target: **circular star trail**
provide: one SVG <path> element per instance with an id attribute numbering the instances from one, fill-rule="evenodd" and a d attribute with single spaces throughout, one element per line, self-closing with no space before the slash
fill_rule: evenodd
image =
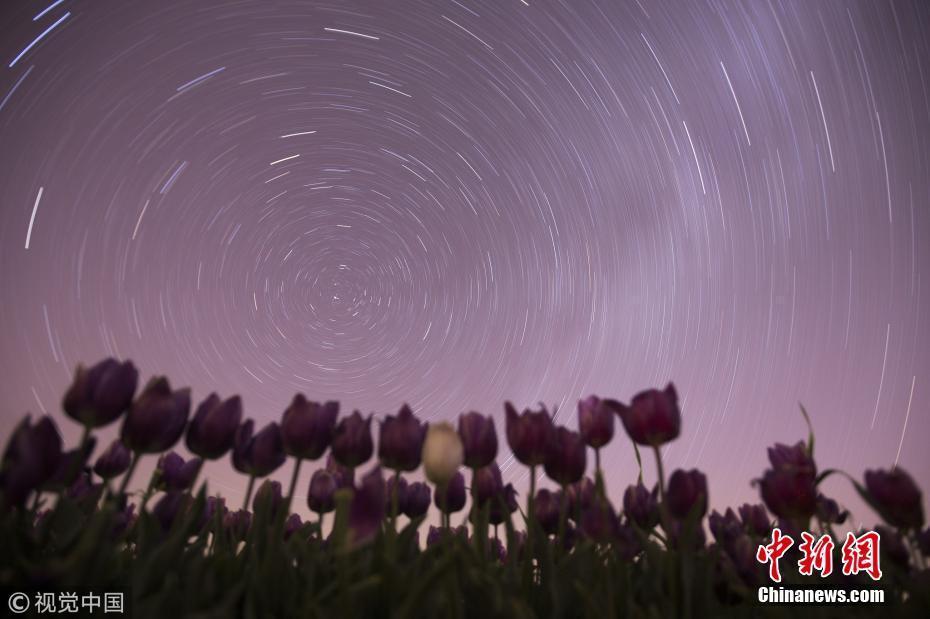
<path id="1" fill-rule="evenodd" d="M 503 432 L 503 403 L 558 406 L 557 420 L 574 427 L 576 401 L 592 393 L 628 400 L 638 390 L 674 381 L 682 397 L 684 435 L 667 450 L 668 466 L 706 469 L 715 505 L 754 497 L 747 481 L 763 467 L 765 445 L 807 436 L 798 401 L 812 413 L 820 464 L 852 471 L 899 462 L 927 482 L 930 458 L 921 441 L 930 429 L 930 329 L 922 303 L 930 264 L 930 6 L 922 2 L 453 1 L 341 2 L 180 1 L 167 3 L 16 0 L 4 3 L 0 25 L 0 323 L 3 430 L 26 412 L 55 411 L 76 364 L 112 355 L 135 360 L 145 376 L 161 372 L 202 399 L 211 391 L 242 394 L 247 414 L 263 423 L 277 418 L 295 391 L 381 415 L 408 403 L 426 420 L 450 419 L 469 409 L 495 414 Z M 636 473 L 630 446 L 622 435 L 603 453 L 615 497 Z M 520 484 L 525 473 L 502 454 L 505 475 Z M 231 487 L 241 485 L 226 468 L 210 473 Z"/>

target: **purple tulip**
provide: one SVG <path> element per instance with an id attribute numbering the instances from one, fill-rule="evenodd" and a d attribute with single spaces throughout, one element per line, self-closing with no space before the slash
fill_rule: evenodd
<path id="1" fill-rule="evenodd" d="M 670 529 L 667 533 L 667 537 L 671 548 L 683 549 L 687 547 L 693 550 L 699 550 L 705 547 L 706 541 L 706 536 L 703 527 L 699 525 L 695 526 L 691 526 L 687 521 L 681 520 L 674 520 L 669 523 Z"/>
<path id="2" fill-rule="evenodd" d="M 80 506 L 87 511 L 93 511 L 102 495 L 104 488 L 102 483 L 93 483 L 90 472 L 82 471 L 71 485 L 66 489 L 66 496 L 70 499 L 83 505 Z"/>
<path id="3" fill-rule="evenodd" d="M 229 510 L 226 506 L 224 498 L 212 496 L 208 496 L 206 499 L 203 512 L 200 519 L 199 526 L 201 530 L 211 525 L 217 513 L 219 513 L 221 522 Z"/>
<path id="4" fill-rule="evenodd" d="M 724 548 L 729 548 L 738 537 L 743 534 L 743 525 L 737 515 L 731 508 L 728 508 L 723 516 L 715 510 L 712 511 L 708 519 L 709 527 L 717 542 Z"/>
<path id="5" fill-rule="evenodd" d="M 60 436 L 53 420 L 47 416 L 40 417 L 33 426 L 30 417 L 26 416 L 16 427 L 5 449 L 0 467 L 0 484 L 5 500 L 14 505 L 21 505 L 32 490 L 47 482 L 57 471 L 62 459 Z"/>
<path id="6" fill-rule="evenodd" d="M 264 480 L 256 492 L 252 504 L 252 511 L 257 514 L 265 509 L 272 519 L 273 519 L 281 508 L 284 500 L 282 494 L 282 488 L 280 482 L 271 480 Z"/>
<path id="7" fill-rule="evenodd" d="M 849 515 L 849 511 L 841 510 L 838 504 L 834 499 L 826 497 L 822 494 L 818 494 L 816 502 L 816 514 L 819 520 L 826 523 L 835 524 L 843 524 Z"/>
<path id="8" fill-rule="evenodd" d="M 872 470 L 867 470 L 864 475 L 866 489 L 872 505 L 887 523 L 902 529 L 920 529 L 924 523 L 924 517 L 921 492 L 908 473 L 897 467 L 890 471 Z"/>
<path id="9" fill-rule="evenodd" d="M 443 512 L 449 514 L 457 512 L 464 508 L 466 501 L 466 494 L 464 477 L 461 472 L 456 472 L 449 482 L 443 487 L 437 487 L 434 496 L 434 504 Z"/>
<path id="10" fill-rule="evenodd" d="M 765 504 L 772 513 L 783 519 L 809 519 L 814 513 L 816 509 L 816 489 L 814 476 L 806 472 L 797 472 L 787 469 L 768 469 L 760 481 L 761 496 Z"/>
<path id="11" fill-rule="evenodd" d="M 580 527 L 585 536 L 597 542 L 608 542 L 616 538 L 619 532 L 620 522 L 609 500 L 605 498 L 596 497 L 592 503 L 582 512 Z"/>
<path id="12" fill-rule="evenodd" d="M 325 469 L 319 469 L 312 475 L 309 487 L 307 499 L 309 508 L 313 511 L 319 514 L 323 514 L 331 512 L 335 507 L 334 495 L 339 487 L 335 476 L 329 471 Z"/>
<path id="13" fill-rule="evenodd" d="M 518 509 L 516 490 L 510 482 L 499 491 L 499 493 L 491 503 L 491 507 L 489 513 L 489 523 L 493 525 L 498 525 L 506 521 L 510 515 Z"/>
<path id="14" fill-rule="evenodd" d="M 87 427 L 94 428 L 104 426 L 114 421 L 125 412 L 131 403 L 138 384 L 138 373 L 131 361 L 121 363 L 112 358 L 107 358 L 88 369 L 78 364 L 72 383 L 63 399 L 63 407 L 66 414 L 79 423 Z"/>
<path id="15" fill-rule="evenodd" d="M 428 532 L 426 544 L 428 548 L 442 542 L 442 541 L 446 536 L 453 537 L 457 537 L 466 542 L 468 541 L 468 529 L 464 526 L 460 526 L 449 529 L 440 528 L 431 525 Z"/>
<path id="16" fill-rule="evenodd" d="M 252 515 L 248 510 L 241 509 L 234 512 L 231 511 L 226 513 L 223 518 L 223 528 L 230 536 L 235 541 L 244 541 L 246 538 L 251 528 L 252 519 Z"/>
<path id="17" fill-rule="evenodd" d="M 191 487 L 200 470 L 203 461 L 198 458 L 193 458 L 186 462 L 180 455 L 173 451 L 160 456 L 154 473 L 158 489 L 183 491 Z"/>
<path id="18" fill-rule="evenodd" d="M 556 534 L 559 528 L 561 493 L 554 493 L 547 489 L 540 489 L 537 493 L 534 499 L 534 514 L 542 530 L 547 534 Z"/>
<path id="19" fill-rule="evenodd" d="M 490 465 L 496 457 L 498 448 L 497 438 L 493 416 L 484 416 L 476 412 L 470 412 L 459 416 L 458 432 L 464 448 L 464 465 L 475 470 Z"/>
<path id="20" fill-rule="evenodd" d="M 133 451 L 139 453 L 158 453 L 168 450 L 177 443 L 184 431 L 190 410 L 190 389 L 184 388 L 173 392 L 166 377 L 153 378 L 132 405 L 124 419 L 121 431 L 123 442 Z"/>
<path id="21" fill-rule="evenodd" d="M 380 467 L 376 467 L 362 478 L 360 486 L 355 490 L 350 504 L 348 518 L 349 534 L 349 543 L 353 546 L 366 543 L 372 540 L 380 529 L 385 515 L 385 484 Z"/>
<path id="22" fill-rule="evenodd" d="M 337 488 L 354 488 L 355 479 L 354 478 L 354 470 L 339 464 L 335 459 L 331 452 L 327 458 L 325 469 L 334 476 Z"/>
<path id="23" fill-rule="evenodd" d="M 302 394 L 298 393 L 283 414 L 281 428 L 284 450 L 289 455 L 301 459 L 316 460 L 322 456 L 331 443 L 339 410 L 339 402 L 329 401 L 323 404 L 308 401 Z"/>
<path id="24" fill-rule="evenodd" d="M 901 535 L 898 530 L 882 525 L 876 525 L 873 530 L 880 535 L 880 553 L 883 557 L 888 559 L 897 566 L 906 570 L 910 563 L 910 556 L 909 551 Z"/>
<path id="25" fill-rule="evenodd" d="M 302 520 L 299 514 L 293 513 L 285 520 L 284 535 L 284 539 L 287 540 L 303 526 Z"/>
<path id="26" fill-rule="evenodd" d="M 368 461 L 373 453 L 373 443 L 371 433 L 371 416 L 364 418 L 357 410 L 353 414 L 340 420 L 336 427 L 331 446 L 332 453 L 336 461 L 349 468 L 354 468 Z"/>
<path id="27" fill-rule="evenodd" d="M 472 484 L 478 505 L 481 506 L 498 496 L 503 487 L 502 474 L 496 462 L 473 471 L 472 478 Z"/>
<path id="28" fill-rule="evenodd" d="M 641 392 L 635 395 L 630 405 L 626 406 L 613 400 L 606 400 L 607 404 L 619 415 L 628 435 L 637 444 L 656 447 L 675 439 L 679 436 L 681 428 L 681 415 L 679 410 L 677 393 L 673 384 L 669 383 L 663 391 L 653 389 Z"/>
<path id="29" fill-rule="evenodd" d="M 650 492 L 640 481 L 635 485 L 630 485 L 624 493 L 623 500 L 624 510 L 628 519 L 644 530 L 649 531 L 659 523 L 659 514 L 657 488 Z"/>
<path id="30" fill-rule="evenodd" d="M 178 517 L 186 511 L 190 496 L 182 492 L 172 490 L 163 495 L 153 508 L 152 513 L 161 526 L 164 531 L 170 530 Z"/>
<path id="31" fill-rule="evenodd" d="M 409 485 L 406 490 L 402 510 L 405 515 L 412 520 L 424 516 L 427 512 L 429 507 L 431 496 L 430 488 L 427 484 L 420 482 L 416 482 Z"/>
<path id="32" fill-rule="evenodd" d="M 129 504 L 114 514 L 111 532 L 111 540 L 117 540 L 127 531 L 137 518 L 135 511 L 135 504 Z"/>
<path id="33" fill-rule="evenodd" d="M 417 419 L 408 405 L 404 404 L 396 416 L 387 416 L 380 426 L 380 435 L 378 449 L 378 456 L 382 465 L 392 470 L 399 471 L 412 471 L 419 467 L 423 450 L 423 445 L 428 426 Z"/>
<path id="34" fill-rule="evenodd" d="M 596 396 L 592 396 L 578 402 L 579 428 L 584 443 L 595 449 L 599 449 L 610 442 L 614 434 L 614 411 Z"/>
<path id="35" fill-rule="evenodd" d="M 526 466 L 535 466 L 543 464 L 546 459 L 553 427 L 549 414 L 543 406 L 538 412 L 533 412 L 528 409 L 519 415 L 510 402 L 505 402 L 506 416 L 506 432 L 508 443 L 516 459 Z"/>
<path id="36" fill-rule="evenodd" d="M 502 541 L 497 538 L 492 538 L 489 540 L 490 544 L 490 557 L 501 563 L 507 562 L 507 553 Z"/>
<path id="37" fill-rule="evenodd" d="M 232 448 L 236 432 L 240 424 L 242 416 L 242 404 L 240 396 L 234 396 L 223 401 L 214 392 L 198 406 L 188 428 L 186 438 L 186 445 L 191 452 L 205 459 L 213 460 L 222 457 Z"/>
<path id="38" fill-rule="evenodd" d="M 124 473 L 128 470 L 131 460 L 131 453 L 118 437 L 109 446 L 98 458 L 93 469 L 96 474 L 103 479 L 108 480 L 112 479 Z"/>
<path id="39" fill-rule="evenodd" d="M 803 442 L 799 442 L 791 447 L 780 443 L 768 448 L 768 455 L 773 469 L 806 474 L 812 476 L 816 476 L 816 465 L 809 453 L 806 446 Z"/>
<path id="40" fill-rule="evenodd" d="M 232 458 L 234 466 L 240 472 L 257 477 L 264 477 L 272 473 L 285 463 L 286 457 L 283 447 L 280 429 L 277 423 L 272 422 L 257 434 L 252 435 L 254 424 L 253 420 L 248 420 L 239 427 L 236 433 L 233 448 Z"/>
<path id="41" fill-rule="evenodd" d="M 621 560 L 627 562 L 631 562 L 639 555 L 643 548 L 634 528 L 628 524 L 619 524 L 616 528 L 616 535 L 612 545 Z"/>
<path id="42" fill-rule="evenodd" d="M 551 431 L 545 462 L 545 472 L 552 479 L 563 486 L 578 482 L 584 475 L 586 464 L 586 447 L 579 433 L 571 431 L 561 426 Z"/>
<path id="43" fill-rule="evenodd" d="M 684 519 L 694 512 L 699 519 L 706 513 L 708 500 L 707 480 L 705 475 L 698 470 L 694 469 L 690 471 L 677 470 L 673 472 L 669 480 L 667 493 L 666 497 L 670 514 L 677 518 Z"/>
<path id="44" fill-rule="evenodd" d="M 567 489 L 569 504 L 569 514 L 572 518 L 576 518 L 579 513 L 583 513 L 593 503 L 595 495 L 595 484 L 588 476 L 579 481 L 570 485 Z"/>
<path id="45" fill-rule="evenodd" d="M 752 535 L 758 537 L 767 537 L 771 532 L 771 522 L 766 512 L 765 506 L 760 504 L 753 505 L 746 503 L 739 507 L 738 510 L 743 526 Z"/>
<path id="46" fill-rule="evenodd" d="M 42 486 L 42 490 L 63 490 L 71 486 L 76 480 L 78 475 L 84 473 L 87 467 L 87 463 L 96 446 L 96 437 L 90 436 L 83 445 L 62 453 L 58 461 L 58 467 L 54 473 Z"/>

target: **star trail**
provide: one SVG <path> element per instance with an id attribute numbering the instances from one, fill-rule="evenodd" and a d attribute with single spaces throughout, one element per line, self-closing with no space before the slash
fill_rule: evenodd
<path id="1" fill-rule="evenodd" d="M 429 0 L 319 2 L 10 0 L 0 10 L 0 342 L 2 430 L 5 435 L 25 412 L 55 411 L 76 364 L 114 355 L 193 389 L 193 396 L 242 394 L 246 414 L 261 423 L 278 418 L 296 391 L 382 416 L 407 403 L 426 421 L 440 421 L 471 409 L 494 414 L 503 433 L 503 403 L 557 406 L 557 421 L 576 427 L 576 401 L 593 393 L 627 400 L 638 390 L 674 381 L 682 397 L 683 435 L 667 449 L 667 467 L 699 467 L 708 473 L 713 506 L 757 498 L 748 481 L 764 468 L 765 446 L 806 437 L 799 401 L 812 413 L 820 465 L 860 471 L 900 463 L 925 485 L 930 479 L 930 326 L 922 297 L 930 261 L 930 4 L 920 1 L 618 1 Z M 637 466 L 629 443 L 617 439 L 601 456 L 614 484 L 634 480 Z M 225 460 L 208 473 L 230 497 L 244 490 Z M 830 479 L 825 488 L 855 510 L 858 504 L 844 481 Z M 502 455 L 504 476 L 523 488 L 525 472 Z"/>

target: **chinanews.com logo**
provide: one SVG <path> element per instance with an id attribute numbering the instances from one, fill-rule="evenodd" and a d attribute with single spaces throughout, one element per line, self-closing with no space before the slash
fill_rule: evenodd
<path id="1" fill-rule="evenodd" d="M 799 604 L 884 603 L 884 590 L 879 588 L 864 588 L 824 587 L 807 585 L 775 586 L 758 587 L 758 602 L 766 604 Z M 841 573 L 845 576 L 867 575 L 876 583 L 882 578 L 880 559 L 880 533 L 873 531 L 867 531 L 858 535 L 848 532 L 841 548 Z M 817 538 L 809 532 L 801 532 L 801 542 L 797 548 L 801 555 L 797 562 L 798 572 L 801 576 L 813 576 L 816 572 L 824 579 L 834 573 L 834 556 L 835 542 L 828 534 Z M 783 582 L 780 561 L 795 544 L 795 540 L 789 535 L 783 534 L 779 527 L 772 530 L 771 543 L 758 546 L 756 558 L 759 563 L 768 564 L 769 576 L 774 583 Z"/>

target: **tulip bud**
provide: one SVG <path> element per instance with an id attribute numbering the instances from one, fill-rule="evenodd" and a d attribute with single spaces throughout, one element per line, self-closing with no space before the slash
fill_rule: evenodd
<path id="1" fill-rule="evenodd" d="M 322 405 L 316 402 L 309 402 L 303 395 L 298 393 L 283 414 L 281 429 L 284 448 L 288 455 L 303 459 L 315 460 L 321 457 L 331 443 L 339 410 L 339 402 L 329 401 Z"/>
<path id="2" fill-rule="evenodd" d="M 630 485 L 624 493 L 623 500 L 624 511 L 629 519 L 642 529 L 648 531 L 655 527 L 659 521 L 659 514 L 657 492 L 657 487 L 651 492 L 640 482 L 635 485 Z"/>
<path id="3" fill-rule="evenodd" d="M 46 483 L 58 470 L 62 457 L 60 436 L 53 420 L 47 416 L 41 417 L 33 426 L 28 415 L 15 428 L 5 449 L 0 467 L 0 487 L 6 500 L 13 505 L 19 505 L 23 503 L 31 491 Z"/>
<path id="4" fill-rule="evenodd" d="M 185 490 L 190 488 L 199 472 L 202 462 L 199 458 L 194 458 L 186 462 L 180 455 L 173 451 L 160 456 L 154 473 L 158 489 L 168 490 Z"/>
<path id="5" fill-rule="evenodd" d="M 214 392 L 198 406 L 187 430 L 186 445 L 191 452 L 205 459 L 218 459 L 227 453 L 232 447 L 242 416 L 242 405 L 240 396 L 234 396 L 223 401 Z"/>
<path id="6" fill-rule="evenodd" d="M 564 427 L 557 427 L 551 433 L 545 463 L 545 472 L 552 479 L 563 486 L 578 482 L 584 475 L 586 464 L 586 449 L 579 433 L 573 432 Z"/>
<path id="7" fill-rule="evenodd" d="M 356 488 L 351 501 L 348 518 L 351 545 L 363 544 L 372 540 L 380 529 L 385 515 L 385 486 L 380 467 L 376 467 L 363 478 L 360 487 Z"/>
<path id="8" fill-rule="evenodd" d="M 506 521 L 510 514 L 514 513 L 518 509 L 517 498 L 517 494 L 512 484 L 508 483 L 501 490 L 491 503 L 489 515 L 489 523 L 493 525 L 497 525 Z"/>
<path id="9" fill-rule="evenodd" d="M 488 501 L 494 499 L 501 491 L 503 487 L 503 483 L 501 473 L 499 467 L 495 462 L 489 465 L 473 471 L 472 482 L 475 491 L 477 503 L 482 506 Z"/>
<path id="10" fill-rule="evenodd" d="M 818 494 L 816 502 L 816 512 L 817 518 L 823 522 L 833 524 L 844 524 L 850 512 L 843 510 L 841 511 L 837 502 L 833 499 L 827 497 L 822 494 Z"/>
<path id="11" fill-rule="evenodd" d="M 492 538 L 489 540 L 490 544 L 490 556 L 499 562 L 502 563 L 506 562 L 507 557 L 507 553 L 502 541 L 497 538 Z"/>
<path id="12" fill-rule="evenodd" d="M 743 534 L 743 526 L 736 514 L 731 508 L 728 508 L 723 516 L 715 510 L 712 511 L 708 519 L 709 527 L 717 542 L 724 548 L 729 548 L 738 537 Z"/>
<path id="13" fill-rule="evenodd" d="M 598 449 L 610 442 L 614 433 L 614 411 L 596 396 L 592 396 L 580 401 L 578 405 L 579 423 L 579 430 L 584 442 L 593 448 Z"/>
<path id="14" fill-rule="evenodd" d="M 245 541 L 251 527 L 252 519 L 252 514 L 246 510 L 241 509 L 234 512 L 229 512 L 224 515 L 223 522 L 223 528 L 230 536 L 235 541 Z"/>
<path id="15" fill-rule="evenodd" d="M 635 395 L 630 405 L 626 406 L 613 400 L 607 400 L 607 405 L 618 413 L 627 433 L 635 443 L 655 447 L 671 441 L 679 436 L 681 427 L 681 415 L 679 410 L 677 392 L 671 382 L 663 391 L 653 389 L 641 392 Z"/>
<path id="16" fill-rule="evenodd" d="M 103 479 L 107 480 L 115 478 L 124 473 L 128 470 L 131 460 L 131 454 L 121 440 L 117 438 L 110 445 L 98 458 L 94 466 L 94 472 Z"/>
<path id="17" fill-rule="evenodd" d="M 279 468 L 286 460 L 281 437 L 280 429 L 277 423 L 271 423 L 258 433 L 253 436 L 252 432 L 254 425 L 252 420 L 248 420 L 239 427 L 235 437 L 232 456 L 234 467 L 240 472 L 257 477 L 263 477 L 269 475 Z"/>
<path id="18" fill-rule="evenodd" d="M 550 417 L 544 406 L 540 411 L 532 412 L 527 409 L 522 414 L 518 414 L 510 402 L 505 402 L 506 416 L 506 431 L 508 443 L 516 459 L 526 466 L 537 466 L 545 462 L 553 427 Z"/>
<path id="19" fill-rule="evenodd" d="M 582 513 L 580 525 L 583 533 L 589 538 L 597 542 L 609 542 L 617 537 L 620 524 L 619 520 L 609 500 L 605 498 L 595 497 L 594 501 Z"/>
<path id="20" fill-rule="evenodd" d="M 209 496 L 206 499 L 203 512 L 201 516 L 198 528 L 202 530 L 206 527 L 211 526 L 214 518 L 218 511 L 220 515 L 220 522 L 228 512 L 225 502 L 225 498 Z"/>
<path id="21" fill-rule="evenodd" d="M 547 534 L 553 534 L 557 533 L 559 524 L 561 495 L 558 493 L 554 493 L 547 489 L 540 489 L 537 493 L 534 500 L 534 514 L 542 530 Z"/>
<path id="22" fill-rule="evenodd" d="M 299 514 L 293 513 L 286 519 L 284 530 L 284 539 L 287 540 L 303 526 L 302 520 Z"/>
<path id="23" fill-rule="evenodd" d="M 320 514 L 328 513 L 335 508 L 334 495 L 337 489 L 337 481 L 331 472 L 325 469 L 319 469 L 312 475 L 309 487 L 307 500 L 309 508 L 313 511 Z"/>
<path id="24" fill-rule="evenodd" d="M 463 461 L 463 445 L 458 435 L 450 424 L 444 422 L 429 426 L 423 448 L 423 464 L 426 477 L 436 485 L 441 486 L 449 482 L 457 472 Z"/>
<path id="25" fill-rule="evenodd" d="M 571 485 L 567 488 L 569 504 L 569 515 L 575 519 L 580 512 L 584 512 L 593 502 L 595 494 L 595 484 L 588 476 L 579 481 Z"/>
<path id="26" fill-rule="evenodd" d="M 406 490 L 402 510 L 405 515 L 412 520 L 424 516 L 427 512 L 430 504 L 431 494 L 429 486 L 421 482 L 416 482 L 409 485 Z"/>
<path id="27" fill-rule="evenodd" d="M 264 480 L 255 493 L 252 504 L 252 509 L 255 514 L 259 514 L 262 510 L 266 510 L 270 517 L 273 519 L 280 509 L 283 502 L 281 482 L 269 480 Z"/>
<path id="28" fill-rule="evenodd" d="M 93 428 L 104 426 L 114 421 L 127 410 L 131 403 L 137 387 L 139 373 L 130 361 L 121 363 L 112 358 L 108 358 L 88 369 L 78 364 L 72 383 L 63 399 L 63 407 L 66 414 L 82 425 Z"/>
<path id="29" fill-rule="evenodd" d="M 152 512 L 164 531 L 170 530 L 179 515 L 184 513 L 187 507 L 189 496 L 179 491 L 169 491 L 157 502 Z"/>
<path id="30" fill-rule="evenodd" d="M 690 471 L 677 470 L 673 472 L 669 480 L 668 491 L 666 496 L 670 513 L 677 518 L 685 520 L 693 511 L 699 519 L 706 513 L 708 500 L 707 480 L 705 475 L 695 469 Z"/>
<path id="31" fill-rule="evenodd" d="M 759 482 L 763 501 L 771 512 L 782 519 L 809 519 L 814 513 L 816 509 L 816 489 L 814 476 L 806 472 L 798 472 L 784 468 L 767 470 Z"/>
<path id="32" fill-rule="evenodd" d="M 490 415 L 486 417 L 476 412 L 470 412 L 459 416 L 458 432 L 463 445 L 464 459 L 464 465 L 473 469 L 477 469 L 487 466 L 493 462 L 497 454 L 498 446 L 494 420 Z"/>
<path id="33" fill-rule="evenodd" d="M 903 529 L 919 529 L 923 526 L 924 520 L 921 491 L 907 472 L 897 466 L 890 471 L 870 470 L 865 471 L 865 485 L 871 504 L 888 524 Z"/>
<path id="34" fill-rule="evenodd" d="M 616 528 L 616 536 L 612 543 L 613 547 L 622 561 L 631 562 L 638 556 L 643 549 L 635 530 L 628 524 L 619 524 Z"/>
<path id="35" fill-rule="evenodd" d="M 343 466 L 337 462 L 331 453 L 327 456 L 326 469 L 334 478 L 337 488 L 354 488 L 355 481 L 354 474 L 354 469 Z"/>
<path id="36" fill-rule="evenodd" d="M 121 431 L 123 442 L 133 451 L 139 453 L 158 453 L 168 450 L 177 443 L 183 433 L 190 410 L 190 389 L 172 391 L 167 378 L 161 377 L 152 379 L 132 405 L 124 419 Z"/>
<path id="37" fill-rule="evenodd" d="M 768 517 L 764 506 L 759 504 L 752 505 L 747 503 L 739 507 L 738 510 L 743 526 L 752 535 L 758 537 L 767 537 L 771 532 L 771 523 Z"/>
<path id="38" fill-rule="evenodd" d="M 434 504 L 443 512 L 449 514 L 457 512 L 464 508 L 466 501 L 466 494 L 464 477 L 458 470 L 445 484 L 437 486 L 434 496 Z"/>
<path id="39" fill-rule="evenodd" d="M 768 455 L 773 469 L 805 474 L 812 476 L 816 476 L 816 464 L 810 455 L 806 446 L 803 442 L 799 442 L 791 447 L 783 444 L 778 444 L 768 449 Z"/>
<path id="40" fill-rule="evenodd" d="M 380 437 L 378 449 L 379 459 L 384 466 L 395 471 L 412 471 L 419 467 L 428 425 L 420 422 L 412 412 L 409 406 L 405 404 L 396 416 L 387 416 L 380 428 Z"/>
<path id="41" fill-rule="evenodd" d="M 358 411 L 354 411 L 352 415 L 341 419 L 336 427 L 331 446 L 332 453 L 337 462 L 349 468 L 354 468 L 368 461 L 373 453 L 373 443 L 371 435 L 371 417 L 363 418 Z"/>

